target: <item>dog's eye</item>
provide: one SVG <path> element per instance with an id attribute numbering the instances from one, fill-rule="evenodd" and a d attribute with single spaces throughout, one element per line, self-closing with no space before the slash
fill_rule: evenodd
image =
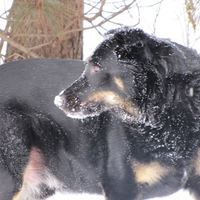
<path id="1" fill-rule="evenodd" d="M 95 74 L 100 71 L 100 67 L 99 67 L 95 65 L 96 66 L 92 66 L 90 72 L 91 74 Z"/>
<path id="2" fill-rule="evenodd" d="M 115 53 L 117 56 L 118 60 L 122 60 L 125 56 L 126 58 L 127 53 L 126 49 L 123 47 L 118 47 L 115 49 Z"/>
<path id="3" fill-rule="evenodd" d="M 142 41 L 138 41 L 138 42 L 134 44 L 135 47 L 140 48 L 144 46 L 143 42 Z"/>
<path id="4" fill-rule="evenodd" d="M 141 52 L 143 49 L 144 44 L 142 43 L 144 42 L 140 41 L 132 45 L 128 45 L 127 47 L 127 51 L 132 54 L 136 54 L 141 53 Z"/>

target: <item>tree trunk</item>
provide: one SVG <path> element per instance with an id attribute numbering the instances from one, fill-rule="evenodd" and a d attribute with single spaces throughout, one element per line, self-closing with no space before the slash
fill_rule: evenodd
<path id="1" fill-rule="evenodd" d="M 82 39 L 83 19 L 83 8 L 84 2 L 81 0 L 52 0 L 54 1 L 46 0 L 14 0 L 14 2 L 9 15 L 9 20 L 7 26 L 7 30 L 9 33 L 10 39 L 17 44 L 25 47 L 26 51 L 22 51 L 12 45 L 8 44 L 6 56 L 6 62 L 16 60 L 24 59 L 33 57 L 33 54 L 30 54 L 30 52 L 34 53 L 34 57 L 59 58 L 82 59 L 82 49 L 83 43 Z"/>

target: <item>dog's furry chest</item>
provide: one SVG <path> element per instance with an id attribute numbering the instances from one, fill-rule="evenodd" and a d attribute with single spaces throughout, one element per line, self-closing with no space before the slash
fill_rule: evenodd
<path id="1" fill-rule="evenodd" d="M 131 150 L 131 154 L 137 159 L 145 161 L 158 160 L 168 165 L 185 165 L 191 158 L 195 156 L 198 148 L 198 142 L 197 138 L 200 134 L 197 132 L 191 132 L 185 131 L 171 130 L 165 131 L 165 128 L 159 130 L 154 128 L 146 127 L 136 129 L 126 125 L 126 131 L 127 141 L 129 141 L 130 148 Z"/>

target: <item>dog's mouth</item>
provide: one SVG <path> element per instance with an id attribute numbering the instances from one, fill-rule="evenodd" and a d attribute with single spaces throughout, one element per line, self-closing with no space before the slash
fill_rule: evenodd
<path id="1" fill-rule="evenodd" d="M 74 99 L 68 100 L 66 103 L 66 99 L 61 95 L 57 95 L 59 96 L 56 96 L 54 101 L 55 105 L 59 108 L 69 117 L 73 118 L 82 119 L 88 117 L 92 117 L 100 115 L 102 112 L 106 110 L 106 107 L 102 102 L 94 101 L 81 102 L 78 98 L 74 97 Z"/>
<path id="2" fill-rule="evenodd" d="M 89 116 L 94 115 L 98 115 L 104 111 L 105 109 L 105 105 L 101 102 L 93 101 L 89 101 L 85 103 L 83 103 L 82 107 L 82 111 L 84 115 Z"/>
<path id="3" fill-rule="evenodd" d="M 110 111 L 116 115 L 120 118 L 123 118 L 123 121 L 127 121 L 127 119 L 129 119 L 128 121 L 134 119 L 134 120 L 139 117 L 139 114 L 138 107 L 134 105 L 131 101 L 127 99 L 123 99 L 116 95 L 112 92 L 106 92 L 106 96 L 103 91 L 99 93 L 96 93 L 90 96 L 90 98 L 86 101 L 81 102 L 79 98 L 75 95 L 68 95 L 67 97 L 62 94 L 59 95 L 55 97 L 55 99 L 54 103 L 55 103 L 57 107 L 64 111 L 64 112 L 67 116 L 72 118 L 81 119 L 89 117 L 99 116 L 102 112 L 106 111 Z"/>

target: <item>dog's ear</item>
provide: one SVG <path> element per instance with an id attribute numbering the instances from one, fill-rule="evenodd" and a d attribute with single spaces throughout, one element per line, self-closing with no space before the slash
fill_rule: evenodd
<path id="1" fill-rule="evenodd" d="M 115 52 L 119 61 L 128 63 L 132 63 L 136 61 L 134 60 L 137 60 L 137 62 L 145 62 L 150 59 L 152 58 L 151 55 L 150 51 L 149 53 L 146 47 L 147 35 L 143 30 L 139 29 L 124 29 L 126 30 L 115 33 L 114 38 L 114 39 L 116 42 L 117 46 L 115 50 Z"/>
<path id="2" fill-rule="evenodd" d="M 155 57 L 156 56 L 165 59 L 173 60 L 177 60 L 177 62 L 180 58 L 181 60 L 185 59 L 185 57 L 184 52 L 178 47 L 181 45 L 176 45 L 178 44 L 174 43 L 167 39 L 158 39 L 153 37 L 149 37 L 147 44 L 147 45 L 149 49 Z"/>
<path id="3" fill-rule="evenodd" d="M 143 41 L 137 41 L 137 42 L 133 44 L 129 44 L 119 45 L 115 48 L 115 51 L 114 49 L 116 55 L 117 55 L 118 60 L 122 62 L 130 62 L 130 63 L 134 61 L 135 59 L 139 60 L 140 59 L 144 59 L 145 61 L 145 54 L 144 45 Z"/>
<path id="4" fill-rule="evenodd" d="M 155 55 L 164 56 L 168 56 L 172 54 L 173 53 L 173 49 L 171 44 L 170 41 L 166 40 L 160 40 L 156 38 L 152 37 L 149 37 L 147 44 L 148 42 L 148 47 L 153 54 Z"/>
<path id="5" fill-rule="evenodd" d="M 163 67 L 164 70 L 165 68 L 165 75 L 168 76 L 169 76 L 175 72 L 180 72 L 182 67 L 180 69 L 180 66 L 184 66 L 185 64 L 185 58 L 186 60 L 184 53 L 176 44 L 171 42 L 170 40 L 162 39 L 158 39 L 153 37 L 149 37 L 147 43 L 148 48 L 149 50 L 152 54 L 155 66 L 158 65 Z"/>

